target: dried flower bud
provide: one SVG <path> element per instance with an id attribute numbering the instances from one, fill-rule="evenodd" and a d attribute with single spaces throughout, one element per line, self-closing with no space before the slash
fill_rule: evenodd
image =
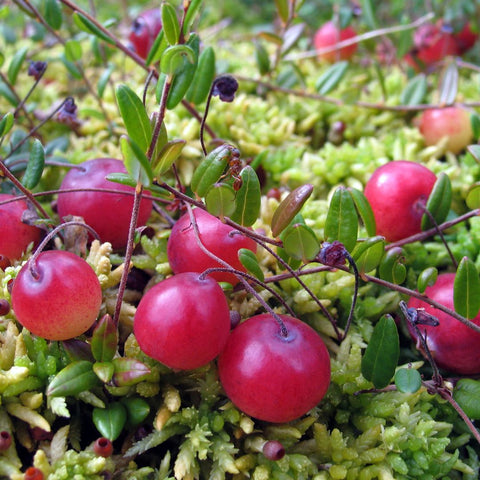
<path id="1" fill-rule="evenodd" d="M 231 102 L 234 100 L 235 94 L 238 89 L 238 83 L 236 79 L 230 75 L 222 75 L 215 80 L 212 91 L 212 96 L 219 96 L 220 100 L 227 102 Z"/>
<path id="2" fill-rule="evenodd" d="M 31 61 L 29 66 L 28 69 L 28 74 L 29 76 L 33 76 L 37 81 L 41 78 L 45 71 L 47 67 L 47 62 L 41 61 Z"/>
<path id="3" fill-rule="evenodd" d="M 321 250 L 318 256 L 320 262 L 325 265 L 334 267 L 344 265 L 346 261 L 346 250 L 344 246 L 341 242 L 335 240 L 331 243 L 327 242 L 323 242 Z"/>
<path id="4" fill-rule="evenodd" d="M 62 107 L 59 111 L 57 117 L 60 122 L 70 126 L 75 127 L 79 125 L 79 122 L 77 116 L 77 107 L 73 98 L 69 97 L 65 101 Z"/>

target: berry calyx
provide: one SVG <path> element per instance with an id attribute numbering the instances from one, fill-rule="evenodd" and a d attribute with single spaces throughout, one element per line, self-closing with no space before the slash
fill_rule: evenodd
<path id="1" fill-rule="evenodd" d="M 113 452 L 113 447 L 112 443 L 109 439 L 104 437 L 101 437 L 96 440 L 94 444 L 93 449 L 95 453 L 96 454 L 102 457 L 107 458 L 111 456 Z"/>

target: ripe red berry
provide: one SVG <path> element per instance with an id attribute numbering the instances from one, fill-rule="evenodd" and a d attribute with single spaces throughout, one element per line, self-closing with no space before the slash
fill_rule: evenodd
<path id="1" fill-rule="evenodd" d="M 318 29 L 314 36 L 313 42 L 316 50 L 321 50 L 330 47 L 332 47 L 342 41 L 347 40 L 356 36 L 356 32 L 350 25 L 343 29 L 339 29 L 334 23 L 333 21 L 328 21 Z M 357 49 L 357 43 L 329 52 L 319 53 L 318 57 L 322 60 L 332 63 L 341 60 L 348 60 L 353 56 Z"/>
<path id="2" fill-rule="evenodd" d="M 25 471 L 24 480 L 42 480 L 44 479 L 44 475 L 42 471 L 38 468 L 34 467 L 30 467 Z"/>
<path id="3" fill-rule="evenodd" d="M 106 458 L 111 456 L 113 452 L 113 447 L 112 442 L 108 439 L 104 437 L 99 437 L 95 442 L 93 448 L 94 452 L 98 455 Z"/>
<path id="4" fill-rule="evenodd" d="M 126 247 L 133 204 L 133 195 L 125 195 L 125 191 L 131 194 L 135 191 L 129 186 L 108 181 L 105 177 L 109 174 L 118 172 L 125 173 L 126 170 L 122 161 L 111 158 L 97 158 L 83 163 L 69 171 L 64 178 L 61 185 L 61 190 L 74 189 L 85 189 L 81 191 L 59 194 L 57 202 L 58 215 L 62 218 L 68 215 L 79 216 L 99 234 L 101 241 L 110 242 L 115 249 L 120 249 Z M 152 207 L 152 200 L 142 199 L 140 207 L 137 225 L 141 226 L 145 225 L 151 213 Z M 112 189 L 120 193 L 112 193 L 86 190 L 94 188 Z"/>
<path id="5" fill-rule="evenodd" d="M 419 129 L 423 136 L 426 146 L 435 145 L 443 138 L 447 137 L 446 149 L 452 153 L 457 154 L 464 150 L 473 140 L 473 133 L 470 120 L 470 115 L 468 111 L 459 107 L 449 107 L 443 108 L 429 109 L 423 112 L 419 121 Z"/>
<path id="6" fill-rule="evenodd" d="M 477 26 L 477 31 L 472 30 L 472 22 L 466 22 L 460 31 L 454 33 L 453 36 L 455 40 L 457 46 L 458 52 L 461 55 L 472 48 L 475 44 L 478 39 L 479 35 Z"/>
<path id="7" fill-rule="evenodd" d="M 418 325 L 421 332 L 426 332 L 427 339 L 427 345 L 435 361 L 439 367 L 461 375 L 467 375 L 480 374 L 480 334 L 474 331 L 456 319 L 420 300 L 412 297 L 407 304 L 409 308 L 422 308 L 439 320 L 439 326 L 432 326 Z M 439 275 L 434 285 L 427 287 L 425 291 L 426 296 L 450 309 L 454 310 L 453 292 L 455 273 L 445 273 Z M 417 335 L 409 323 L 409 328 L 413 339 L 418 342 Z M 480 326 L 480 314 L 472 322 Z"/>
<path id="8" fill-rule="evenodd" d="M 399 160 L 387 163 L 376 170 L 366 184 L 364 193 L 372 208 L 376 223 L 376 233 L 385 237 L 387 241 L 394 242 L 421 232 L 421 221 L 426 203 L 436 181 L 436 175 L 424 166 L 415 162 Z"/>
<path id="9" fill-rule="evenodd" d="M 271 314 L 262 314 L 250 318 L 235 328 L 231 333 L 226 345 L 218 359 L 219 378 L 226 394 L 235 405 L 245 413 L 260 420 L 278 423 L 286 422 L 299 418 L 318 404 L 326 393 L 330 382 L 330 359 L 326 346 L 316 331 L 302 321 L 287 315 L 280 316 L 288 331 L 288 336 L 282 336 L 280 327 Z"/>
<path id="10" fill-rule="evenodd" d="M 143 12 L 136 18 L 132 24 L 131 30 L 129 35 L 129 39 L 136 53 L 144 59 L 146 59 L 155 39 L 162 28 L 161 11 L 159 8 L 154 8 Z"/>
<path id="11" fill-rule="evenodd" d="M 41 230 L 34 226 L 28 225 L 22 222 L 22 215 L 27 209 L 27 203 L 21 199 L 17 201 L 0 205 L 0 223 L 1 227 L 0 244 L 0 256 L 12 261 L 20 258 L 30 243 L 35 245 L 39 242 L 41 235 Z M 0 202 L 15 198 L 15 195 L 4 194 L 0 194 Z"/>
<path id="12" fill-rule="evenodd" d="M 74 254 L 66 251 L 46 251 L 39 254 L 37 258 L 31 258 L 22 268 L 15 279 L 11 293 L 13 309 L 17 319 L 22 325 L 32 333 L 46 339 L 53 340 L 66 340 L 77 336 L 85 332 L 94 322 L 98 315 L 102 301 L 102 292 L 99 281 L 94 271 L 86 261 Z"/>
<path id="13" fill-rule="evenodd" d="M 167 278 L 148 290 L 139 303 L 134 320 L 134 333 L 140 347 L 144 353 L 171 368 L 185 370 L 199 368 L 214 359 L 224 347 L 230 328 L 230 311 L 225 295 L 216 281 L 209 277 L 201 278 L 198 273 L 186 272 Z"/>
<path id="14" fill-rule="evenodd" d="M 255 252 L 257 243 L 204 210 L 198 208 L 193 210 L 199 233 L 200 238 L 205 248 L 237 270 L 244 272 L 247 271 L 238 258 L 238 249 L 245 248 Z M 202 250 L 198 244 L 194 228 L 190 221 L 190 217 L 187 212 L 175 223 L 168 241 L 167 252 L 169 262 L 174 273 L 189 272 L 196 272 L 201 273 L 210 268 L 223 268 L 225 267 L 213 259 Z M 234 285 L 240 280 L 232 273 L 224 272 L 213 272 L 210 276 L 220 282 L 228 282 Z"/>
<path id="15" fill-rule="evenodd" d="M 6 432 L 5 430 L 0 432 L 0 452 L 6 450 L 10 447 L 12 443 L 12 439 L 11 435 L 7 430 Z"/>

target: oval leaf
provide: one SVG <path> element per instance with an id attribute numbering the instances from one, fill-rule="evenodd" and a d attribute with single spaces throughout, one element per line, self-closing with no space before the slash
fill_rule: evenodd
<path id="1" fill-rule="evenodd" d="M 368 236 L 375 236 L 376 232 L 376 226 L 374 214 L 370 204 L 362 191 L 358 190 L 359 189 L 349 187 L 348 189 L 353 199 L 358 213 L 364 225 L 367 232 Z"/>
<path id="2" fill-rule="evenodd" d="M 140 99 L 132 89 L 126 85 L 121 84 L 116 87 L 116 97 L 120 112 L 126 128 L 128 135 L 140 148 L 144 152 L 146 152 L 150 144 L 152 137 L 152 130 L 149 118 L 146 111 L 145 107 Z"/>
<path id="3" fill-rule="evenodd" d="M 473 420 L 480 420 L 480 404 L 479 400 L 480 396 L 480 381 L 472 379 L 462 378 L 457 383 L 453 392 L 453 399 L 457 402 L 468 417 Z"/>
<path id="4" fill-rule="evenodd" d="M 152 167 L 154 177 L 161 175 L 169 170 L 173 164 L 179 157 L 186 143 L 186 140 L 173 140 L 166 143 L 156 158 L 152 162 Z"/>
<path id="5" fill-rule="evenodd" d="M 474 319 L 480 310 L 480 281 L 479 274 L 474 262 L 466 257 L 463 257 L 458 266 L 454 283 L 454 307 L 456 312 L 468 319 Z"/>
<path id="6" fill-rule="evenodd" d="M 341 61 L 336 63 L 330 67 L 321 75 L 316 84 L 316 88 L 317 92 L 321 95 L 326 95 L 338 85 L 344 76 L 348 68 L 349 64 L 347 61 Z"/>
<path id="7" fill-rule="evenodd" d="M 270 72 L 270 59 L 267 51 L 265 47 L 259 42 L 255 42 L 255 56 L 258 69 L 261 75 L 265 75 Z"/>
<path id="8" fill-rule="evenodd" d="M 149 367 L 143 363 L 135 359 L 121 357 L 113 358 L 114 373 L 112 379 L 112 383 L 116 386 L 128 386 L 133 385 L 143 380 L 143 379 L 152 372 Z"/>
<path id="9" fill-rule="evenodd" d="M 82 48 L 80 42 L 79 42 L 75 40 L 68 40 L 65 44 L 65 56 L 67 60 L 71 62 L 75 62 L 81 59 L 82 57 Z"/>
<path id="10" fill-rule="evenodd" d="M 120 145 L 123 156 L 124 163 L 127 171 L 131 177 L 136 179 L 146 186 L 150 186 L 154 175 L 150 164 L 145 154 L 136 143 L 132 141 L 129 137 L 123 136 L 120 139 Z"/>
<path id="11" fill-rule="evenodd" d="M 45 19 L 48 24 L 52 29 L 57 30 L 61 28 L 62 24 L 62 12 L 60 4 L 57 0 L 45 0 Z"/>
<path id="12" fill-rule="evenodd" d="M 450 179 L 444 172 L 440 172 L 435 183 L 426 205 L 427 211 L 431 214 L 437 225 L 445 221 L 450 210 L 452 199 L 452 188 Z M 423 214 L 421 224 L 422 230 L 426 230 L 434 226 L 428 214 Z"/>
<path id="13" fill-rule="evenodd" d="M 414 393 L 418 391 L 422 385 L 422 381 L 420 373 L 416 369 L 412 368 L 400 368 L 395 374 L 394 381 L 397 388 L 399 392 L 406 393 Z"/>
<path id="14" fill-rule="evenodd" d="M 294 224 L 284 231 L 283 244 L 286 254 L 293 258 L 304 261 L 304 262 L 313 260 L 316 257 L 320 250 L 320 243 L 312 229 L 304 224 Z"/>
<path id="15" fill-rule="evenodd" d="M 261 191 L 260 182 L 256 173 L 252 167 L 247 165 L 240 173 L 241 185 L 240 189 L 236 192 L 235 203 L 236 207 L 234 212 L 231 215 L 231 220 L 244 226 L 252 226 L 258 218 L 261 205 Z"/>
<path id="16" fill-rule="evenodd" d="M 23 175 L 22 184 L 28 189 L 33 189 L 39 182 L 41 178 L 44 168 L 45 162 L 45 151 L 43 146 L 39 139 L 35 139 L 32 145 L 29 158 L 24 176 Z"/>
<path id="17" fill-rule="evenodd" d="M 404 282 L 407 274 L 406 268 L 403 263 L 404 259 L 404 251 L 400 247 L 396 247 L 388 250 L 385 254 L 379 266 L 379 274 L 380 278 L 387 281 L 398 285 Z"/>
<path id="18" fill-rule="evenodd" d="M 444 70 L 440 81 L 439 96 L 439 103 L 446 105 L 450 105 L 454 103 L 458 92 L 458 76 L 459 78 L 458 68 L 455 62 L 450 62 Z"/>
<path id="19" fill-rule="evenodd" d="M 183 24 L 183 34 L 187 34 L 201 6 L 202 6 L 203 0 L 191 0 L 189 3 L 188 9 L 184 17 Z"/>
<path id="20" fill-rule="evenodd" d="M 106 408 L 99 408 L 97 407 L 93 409 L 92 414 L 93 423 L 102 436 L 112 441 L 118 438 L 124 428 L 127 418 L 127 413 L 125 407 L 119 402 L 110 403 Z"/>
<path id="21" fill-rule="evenodd" d="M 110 362 L 114 357 L 117 349 L 118 339 L 118 332 L 115 323 L 110 315 L 104 315 L 99 321 L 95 327 L 91 339 L 91 349 L 94 357 L 97 362 Z"/>
<path id="22" fill-rule="evenodd" d="M 104 92 L 112 73 L 113 73 L 114 69 L 114 65 L 112 63 L 101 75 L 98 81 L 97 88 L 97 93 L 99 97 L 99 98 L 103 98 Z"/>
<path id="23" fill-rule="evenodd" d="M 223 183 L 215 183 L 209 190 L 205 198 L 206 207 L 208 212 L 215 216 L 222 218 L 226 216 L 230 216 L 235 210 L 236 206 L 235 201 L 235 191 L 230 185 Z"/>
<path id="24" fill-rule="evenodd" d="M 214 79 L 216 71 L 215 68 L 215 52 L 213 48 L 209 46 L 202 53 L 199 58 L 197 68 L 190 87 L 186 95 L 187 100 L 196 105 L 203 103 L 207 97 Z"/>
<path id="25" fill-rule="evenodd" d="M 164 2 L 161 6 L 162 28 L 165 34 L 166 40 L 170 45 L 174 45 L 178 42 L 180 31 L 180 27 L 176 12 L 174 7 L 168 3 Z"/>
<path id="26" fill-rule="evenodd" d="M 383 388 L 387 386 L 394 375 L 398 360 L 400 351 L 398 331 L 394 320 L 390 315 L 384 315 L 378 322 L 373 331 L 372 336 L 362 358 L 361 365 L 361 370 L 362 374 L 365 378 L 373 383 L 376 388 Z"/>
<path id="27" fill-rule="evenodd" d="M 278 236 L 292 221 L 293 219 L 313 192 L 313 185 L 307 184 L 296 188 L 296 189 L 289 193 L 287 197 L 279 204 L 272 217 L 271 226 L 272 233 L 274 237 Z"/>
<path id="28" fill-rule="evenodd" d="M 54 397 L 59 397 L 74 396 L 84 391 L 86 391 L 100 384 L 100 382 L 96 374 L 94 373 L 92 363 L 85 360 L 80 360 L 69 364 L 56 375 L 50 383 L 47 389 L 47 395 Z"/>
<path id="29" fill-rule="evenodd" d="M 421 272 L 417 280 L 417 288 L 418 292 L 423 294 L 428 286 L 434 285 L 436 281 L 438 276 L 438 272 L 437 268 L 433 267 L 429 267 Z"/>
<path id="30" fill-rule="evenodd" d="M 337 240 L 343 244 L 348 251 L 352 251 L 356 244 L 358 232 L 358 216 L 352 196 L 348 190 L 344 187 L 338 187 L 333 194 L 327 214 L 325 225 L 325 240 L 330 243 Z"/>
<path id="31" fill-rule="evenodd" d="M 9 79 L 10 84 L 15 85 L 18 75 L 18 74 L 25 59 L 28 49 L 27 47 L 23 47 L 19 49 L 13 56 L 8 68 L 7 75 L 8 81 Z"/>
<path id="32" fill-rule="evenodd" d="M 263 282 L 264 280 L 264 274 L 258 262 L 257 256 L 250 249 L 241 248 L 238 252 L 238 257 L 242 265 L 252 274 L 258 279 Z"/>
<path id="33" fill-rule="evenodd" d="M 357 269 L 362 273 L 366 273 L 372 271 L 379 265 L 385 250 L 385 238 L 381 236 L 375 236 L 369 238 L 362 242 L 358 242 L 354 249 L 353 248 L 352 256 L 357 266 Z"/>
<path id="34" fill-rule="evenodd" d="M 475 183 L 477 184 L 472 185 L 469 190 L 467 194 L 466 201 L 467 206 L 472 210 L 480 208 L 480 183 Z"/>
<path id="35" fill-rule="evenodd" d="M 275 0 L 275 5 L 279 16 L 283 23 L 285 24 L 288 22 L 290 14 L 290 2 L 287 0 Z"/>
<path id="36" fill-rule="evenodd" d="M 112 38 L 111 38 L 84 15 L 78 12 L 74 12 L 73 17 L 75 24 L 82 30 L 86 32 L 94 35 L 100 39 L 112 45 L 116 44 Z"/>
<path id="37" fill-rule="evenodd" d="M 161 72 L 166 74 L 168 77 L 180 72 L 187 63 L 192 64 L 196 62 L 195 52 L 187 45 L 174 45 L 167 48 L 164 52 L 161 59 L 160 66 Z"/>
<path id="38" fill-rule="evenodd" d="M 402 92 L 400 96 L 400 101 L 402 105 L 406 105 L 408 106 L 420 104 L 422 103 L 426 95 L 428 87 L 427 80 L 425 74 L 421 74 L 412 78 L 407 84 L 405 88 Z"/>
<path id="39" fill-rule="evenodd" d="M 164 34 L 163 30 L 160 30 L 152 45 L 145 61 L 147 66 L 154 64 L 160 60 L 164 52 L 168 46 L 168 43 Z"/>
<path id="40" fill-rule="evenodd" d="M 135 397 L 124 397 L 120 400 L 127 410 L 127 418 L 129 425 L 134 426 L 138 425 L 146 419 L 150 412 L 150 406 L 143 398 Z"/>
<path id="41" fill-rule="evenodd" d="M 14 123 L 14 116 L 12 112 L 7 112 L 2 118 L 0 122 L 0 137 L 7 134 L 11 129 Z"/>

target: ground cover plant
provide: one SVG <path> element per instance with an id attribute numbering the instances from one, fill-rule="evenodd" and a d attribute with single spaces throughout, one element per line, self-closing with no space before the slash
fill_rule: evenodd
<path id="1" fill-rule="evenodd" d="M 477 1 L 435 2 L 420 6 L 415 2 L 325 2 L 321 0 L 256 2 L 173 1 L 156 3 L 11 0 L 0 5 L 0 411 L 0 479 L 249 479 L 473 479 L 479 476 L 480 321 L 480 187 L 480 50 Z"/>

